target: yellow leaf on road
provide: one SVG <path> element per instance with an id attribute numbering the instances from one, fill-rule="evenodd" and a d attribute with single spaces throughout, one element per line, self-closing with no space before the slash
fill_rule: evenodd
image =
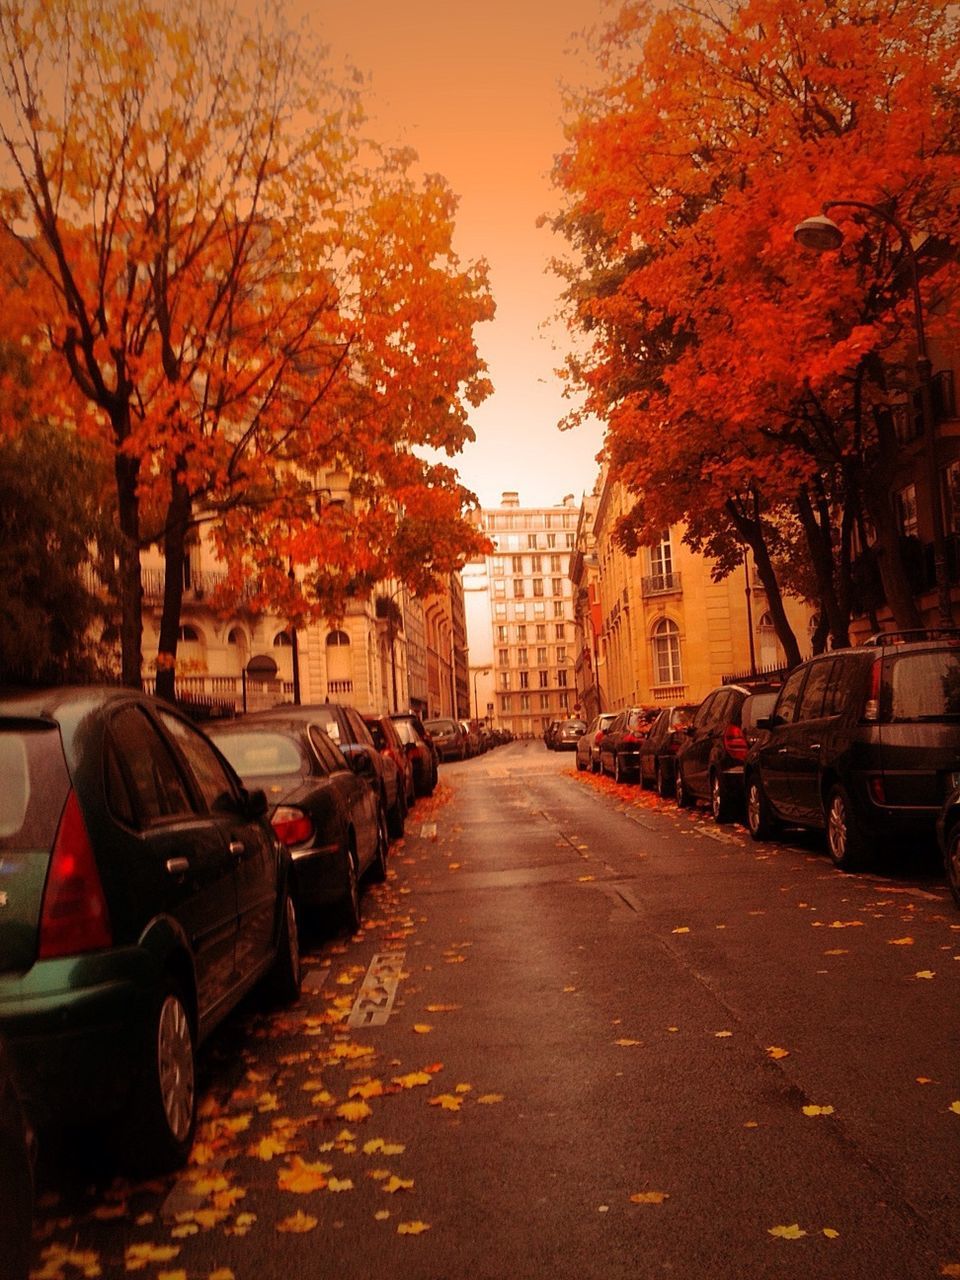
<path id="1" fill-rule="evenodd" d="M 411 1189 L 414 1185 L 414 1179 L 403 1179 L 393 1174 L 383 1185 L 383 1190 L 388 1193 L 393 1194 L 401 1190 Z"/>
<path id="2" fill-rule="evenodd" d="M 499 1103 L 504 1100 L 504 1096 L 496 1093 L 489 1093 L 477 1097 L 476 1101 L 480 1104 L 489 1105 Z"/>
<path id="3" fill-rule="evenodd" d="M 831 1239 L 839 1238 L 839 1232 L 833 1228 L 825 1227 L 822 1229 L 822 1233 L 826 1238 Z"/>
<path id="4" fill-rule="evenodd" d="M 418 1023 L 413 1025 L 413 1032 L 420 1034 L 426 1034 L 432 1031 L 433 1027 L 429 1024 Z"/>
<path id="5" fill-rule="evenodd" d="M 829 1105 L 823 1106 L 811 1104 L 803 1107 L 802 1110 L 804 1115 L 814 1117 L 812 1116 L 830 1115 L 834 1113 L 834 1107 Z"/>
<path id="6" fill-rule="evenodd" d="M 350 1087 L 348 1094 L 349 1098 L 359 1097 L 363 1099 L 382 1096 L 384 1092 L 384 1086 L 380 1080 L 373 1080 Z"/>
<path id="7" fill-rule="evenodd" d="M 960 1114 L 960 1101 L 954 1101 L 949 1105 L 949 1110 L 954 1113 Z"/>
<path id="8" fill-rule="evenodd" d="M 274 1156 L 286 1153 L 287 1149 L 286 1143 L 271 1135 L 264 1138 L 258 1143 L 248 1149 L 248 1155 L 253 1156 L 263 1161 L 270 1161 Z"/>
<path id="9" fill-rule="evenodd" d="M 180 1252 L 179 1246 L 160 1246 L 147 1243 L 130 1245 L 125 1249 L 125 1271 L 139 1271 L 145 1269 L 148 1264 L 154 1262 L 167 1262 L 178 1256 Z"/>
<path id="10" fill-rule="evenodd" d="M 729 1030 L 722 1030 L 714 1033 L 716 1038 L 725 1038 L 732 1037 L 733 1032 Z"/>
<path id="11" fill-rule="evenodd" d="M 276 1223 L 276 1230 L 282 1233 L 301 1234 L 313 1230 L 317 1225 L 318 1219 L 299 1211 L 297 1213 Z"/>
<path id="12" fill-rule="evenodd" d="M 462 1105 L 463 1099 L 462 1097 L 450 1094 L 444 1094 L 433 1097 L 429 1101 L 429 1105 L 434 1106 L 438 1106 L 446 1110 L 455 1111 L 459 1111 Z"/>
<path id="13" fill-rule="evenodd" d="M 426 1006 L 426 1010 L 431 1013 L 455 1011 L 460 1010 L 463 1006 L 456 1004 L 431 1004 Z"/>
<path id="14" fill-rule="evenodd" d="M 385 1220 L 390 1217 L 390 1212 L 387 1210 L 379 1210 L 374 1214 L 374 1218 L 379 1221 Z"/>
<path id="15" fill-rule="evenodd" d="M 767 1054 L 774 1060 L 778 1060 L 789 1056 L 789 1051 L 777 1046 L 768 1046 L 766 1049 Z"/>
<path id="16" fill-rule="evenodd" d="M 686 934 L 690 932 L 689 927 L 684 926 L 682 927 L 673 928 L 672 933 L 677 934 Z"/>
<path id="17" fill-rule="evenodd" d="M 624 1047 L 637 1046 L 642 1045 L 643 1042 L 635 1039 L 625 1038 L 621 1038 L 615 1041 L 616 1045 Z"/>
<path id="18" fill-rule="evenodd" d="M 900 938 L 888 940 L 888 944 L 891 945 L 901 946 L 914 945 L 914 941 L 913 937 L 908 936 Z"/>
<path id="19" fill-rule="evenodd" d="M 361 1100 L 342 1103 L 336 1110 L 336 1115 L 346 1120 L 353 1122 L 361 1121 L 374 1113 L 367 1103 Z"/>
<path id="20" fill-rule="evenodd" d="M 631 1202 L 639 1204 L 661 1204 L 669 1197 L 669 1193 L 658 1191 L 647 1191 L 632 1194 L 629 1198 Z"/>
<path id="21" fill-rule="evenodd" d="M 378 1138 L 369 1140 L 362 1148 L 364 1154 L 371 1155 L 369 1154 L 381 1153 L 385 1155 L 393 1155 L 402 1154 L 405 1149 L 404 1144 L 393 1143 L 391 1144 L 386 1143 L 383 1139 Z"/>
<path id="22" fill-rule="evenodd" d="M 397 1234 L 412 1235 L 418 1235 L 430 1229 L 429 1225 L 420 1221 L 399 1223 L 397 1229 Z"/>
<path id="23" fill-rule="evenodd" d="M 354 1189 L 353 1181 L 350 1178 L 340 1179 L 332 1177 L 328 1180 L 327 1187 L 328 1192 L 341 1192 Z"/>
<path id="24" fill-rule="evenodd" d="M 935 971 L 923 970 L 915 973 L 915 978 L 920 979 L 928 980 L 935 978 Z"/>
<path id="25" fill-rule="evenodd" d="M 431 1083 L 431 1077 L 427 1072 L 420 1071 L 418 1072 L 412 1072 L 405 1075 L 393 1078 L 392 1083 L 398 1084 L 401 1088 L 408 1089 L 419 1086 L 424 1086 Z"/>
<path id="26" fill-rule="evenodd" d="M 286 1168 L 279 1171 L 277 1181 L 279 1189 L 299 1194 L 305 1194 L 322 1189 L 328 1184 L 326 1176 L 332 1169 L 332 1165 L 321 1163 L 308 1163 L 298 1156 L 293 1156 Z"/>
<path id="27" fill-rule="evenodd" d="M 796 1223 L 788 1226 L 782 1225 L 768 1229 L 768 1233 L 775 1237 L 785 1239 L 798 1239 L 806 1235 L 806 1231 L 802 1229 Z"/>

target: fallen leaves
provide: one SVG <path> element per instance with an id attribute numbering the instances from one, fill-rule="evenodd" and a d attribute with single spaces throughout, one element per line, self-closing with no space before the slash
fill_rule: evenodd
<path id="1" fill-rule="evenodd" d="M 390 1194 L 394 1194 L 399 1191 L 412 1189 L 414 1185 L 414 1179 L 404 1179 L 392 1174 L 382 1187 L 383 1191 Z"/>
<path id="2" fill-rule="evenodd" d="M 372 1108 L 364 1100 L 350 1101 L 340 1104 L 336 1109 L 335 1115 L 350 1122 L 362 1121 L 373 1114 Z"/>
<path id="3" fill-rule="evenodd" d="M 776 1046 L 767 1046 L 766 1051 L 769 1057 L 774 1060 L 780 1060 L 788 1056 L 789 1056 L 789 1050 Z"/>
<path id="4" fill-rule="evenodd" d="M 653 1190 L 649 1191 L 633 1193 L 629 1198 L 632 1203 L 641 1204 L 650 1204 L 659 1205 L 669 1198 L 669 1193 Z"/>
<path id="5" fill-rule="evenodd" d="M 420 1221 L 400 1222 L 397 1227 L 397 1234 L 404 1235 L 418 1235 L 430 1229 L 429 1224 Z"/>
<path id="6" fill-rule="evenodd" d="M 460 1096 L 447 1093 L 433 1097 L 429 1101 L 429 1105 L 434 1106 L 438 1106 L 445 1110 L 456 1112 L 460 1110 L 464 1099 Z"/>
<path id="7" fill-rule="evenodd" d="M 914 978 L 922 980 L 931 980 L 936 976 L 935 971 L 927 970 L 922 970 L 915 973 Z"/>
<path id="8" fill-rule="evenodd" d="M 323 1163 L 308 1163 L 298 1156 L 293 1156 L 286 1168 L 279 1171 L 277 1181 L 279 1189 L 299 1194 L 305 1194 L 322 1189 L 327 1185 L 327 1174 L 331 1172 L 333 1166 Z"/>
<path id="9" fill-rule="evenodd" d="M 275 1223 L 275 1230 L 282 1233 L 303 1234 L 313 1230 L 318 1224 L 318 1218 L 306 1214 L 298 1210 L 296 1214 Z"/>
<path id="10" fill-rule="evenodd" d="M 148 1264 L 155 1262 L 167 1262 L 177 1257 L 180 1252 L 180 1246 L 163 1246 L 147 1243 L 127 1245 L 125 1252 L 124 1259 L 125 1270 L 131 1272 L 139 1271 L 145 1269 Z"/>
<path id="11" fill-rule="evenodd" d="M 800 1228 L 798 1222 L 790 1225 L 779 1225 L 768 1229 L 768 1234 L 776 1238 L 793 1240 L 801 1238 L 807 1235 L 806 1231 Z"/>
<path id="12" fill-rule="evenodd" d="M 802 1110 L 803 1114 L 810 1117 L 829 1115 L 834 1114 L 834 1107 L 829 1105 L 824 1106 L 813 1104 L 803 1106 Z"/>

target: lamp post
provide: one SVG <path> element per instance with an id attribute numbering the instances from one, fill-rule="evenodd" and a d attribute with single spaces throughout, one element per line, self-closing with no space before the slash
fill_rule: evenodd
<path id="1" fill-rule="evenodd" d="M 901 222 L 882 207 L 860 200 L 844 199 L 823 203 L 821 214 L 803 220 L 794 229 L 794 237 L 802 246 L 821 252 L 840 249 L 844 239 L 843 231 L 829 216 L 830 211 L 839 207 L 849 207 L 869 213 L 892 227 L 900 237 L 903 252 L 909 267 L 913 303 L 917 353 L 915 365 L 920 391 L 922 425 L 927 444 L 928 480 L 933 539 L 934 567 L 939 621 L 944 626 L 952 626 L 952 609 L 946 559 L 946 542 L 944 534 L 939 472 L 937 462 L 932 390 L 932 365 L 927 348 L 917 259 L 909 234 Z"/>
<path id="2" fill-rule="evenodd" d="M 293 691 L 293 704 L 297 706 L 301 705 L 301 695 L 299 661 L 299 646 L 297 626 L 295 620 L 291 618 L 289 626 L 291 642 L 292 675 Z M 296 578 L 294 566 L 291 558 L 288 574 L 291 583 L 295 583 Z"/>
<path id="3" fill-rule="evenodd" d="M 474 691 L 474 711 L 475 717 L 478 721 L 484 717 L 480 717 L 480 707 L 477 688 L 477 679 L 480 674 L 488 674 L 492 668 L 488 666 L 479 667 L 474 669 L 473 679 Z"/>

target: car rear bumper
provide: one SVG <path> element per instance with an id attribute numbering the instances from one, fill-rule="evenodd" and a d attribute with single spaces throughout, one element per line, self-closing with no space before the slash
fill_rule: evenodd
<path id="1" fill-rule="evenodd" d="M 319 848 L 292 851 L 292 871 L 294 896 L 299 903 L 308 907 L 331 905 L 338 903 L 343 899 L 348 887 L 348 872 L 345 852 L 336 845 Z"/>

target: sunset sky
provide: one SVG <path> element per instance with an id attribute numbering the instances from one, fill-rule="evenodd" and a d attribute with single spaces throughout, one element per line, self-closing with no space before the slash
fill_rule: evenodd
<path id="1" fill-rule="evenodd" d="M 550 504 L 593 488 L 602 433 L 599 426 L 560 433 L 556 424 L 567 409 L 554 369 L 562 363 L 567 335 L 560 325 L 541 331 L 555 310 L 559 281 L 545 272 L 548 259 L 563 247 L 548 229 L 537 229 L 536 218 L 556 205 L 548 177 L 553 157 L 562 147 L 559 82 L 584 83 L 592 66 L 575 34 L 594 24 L 604 10 L 603 0 L 488 0 L 480 5 L 451 0 L 322 0 L 310 12 L 337 63 L 347 60 L 369 76 L 368 104 L 376 137 L 416 148 L 424 170 L 443 174 L 461 199 L 456 246 L 463 260 L 487 257 L 497 308 L 496 320 L 478 329 L 480 349 L 489 366 L 496 393 L 470 417 L 478 438 L 457 461 L 462 480 L 487 505 L 499 504 L 502 489 L 517 489 L 524 504 Z"/>

